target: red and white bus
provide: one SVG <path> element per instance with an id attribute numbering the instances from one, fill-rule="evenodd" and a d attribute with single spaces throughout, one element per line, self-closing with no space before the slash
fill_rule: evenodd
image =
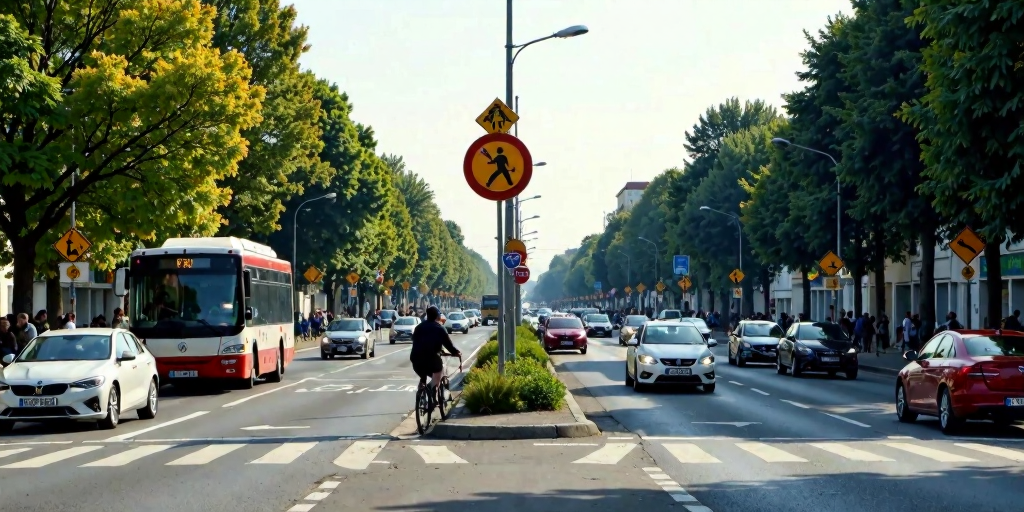
<path id="1" fill-rule="evenodd" d="M 128 269 L 118 269 L 115 280 L 115 292 L 122 296 L 127 292 L 130 329 L 156 357 L 158 373 L 162 382 L 181 384 L 212 380 L 240 383 L 243 388 L 251 388 L 261 376 L 272 383 L 280 381 L 287 366 L 294 358 L 294 315 L 291 265 L 278 257 L 270 247 L 234 237 L 176 238 L 167 240 L 161 248 L 134 250 Z"/>

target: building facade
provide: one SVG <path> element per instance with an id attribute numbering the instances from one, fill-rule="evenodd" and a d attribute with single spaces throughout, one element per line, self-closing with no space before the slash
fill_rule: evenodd
<path id="1" fill-rule="evenodd" d="M 650 182 L 627 182 L 616 196 L 617 202 L 617 206 L 616 210 L 620 212 L 631 210 L 634 205 L 641 199 L 644 191 Z"/>

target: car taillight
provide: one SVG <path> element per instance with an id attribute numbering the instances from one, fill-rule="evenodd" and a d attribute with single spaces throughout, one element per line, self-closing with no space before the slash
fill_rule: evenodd
<path id="1" fill-rule="evenodd" d="M 987 369 L 982 362 L 974 365 L 962 367 L 960 371 L 961 375 L 977 379 L 994 378 L 999 377 L 1000 374 L 998 370 Z"/>

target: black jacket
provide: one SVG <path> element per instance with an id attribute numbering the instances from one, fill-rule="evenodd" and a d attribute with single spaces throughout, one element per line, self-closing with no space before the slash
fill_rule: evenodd
<path id="1" fill-rule="evenodd" d="M 440 324 L 435 321 L 425 321 L 416 326 L 412 335 L 412 345 L 410 353 L 410 361 L 418 361 L 431 360 L 437 357 L 443 348 L 453 355 L 461 354 L 453 344 L 445 328 Z"/>

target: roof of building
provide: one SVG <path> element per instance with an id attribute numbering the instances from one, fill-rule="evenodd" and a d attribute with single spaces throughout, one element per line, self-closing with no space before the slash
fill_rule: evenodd
<path id="1" fill-rule="evenodd" d="M 648 186 L 650 182 L 627 182 L 623 188 L 615 195 L 618 197 L 627 190 L 639 190 L 644 191 Z"/>

